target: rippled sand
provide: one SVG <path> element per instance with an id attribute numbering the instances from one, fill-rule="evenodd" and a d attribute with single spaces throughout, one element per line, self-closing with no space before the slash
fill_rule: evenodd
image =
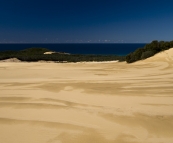
<path id="1" fill-rule="evenodd" d="M 154 57 L 133 64 L 119 63 L 114 62 L 106 63 L 66 63 L 62 64 L 54 63 L 20 63 L 0 62 L 0 143 L 172 143 L 173 141 L 173 49 L 170 50 L 159 54 Z"/>

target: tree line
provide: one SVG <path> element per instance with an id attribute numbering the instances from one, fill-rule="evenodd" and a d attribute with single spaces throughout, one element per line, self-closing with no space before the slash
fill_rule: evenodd
<path id="1" fill-rule="evenodd" d="M 0 52 L 0 60 L 3 60 L 11 58 L 16 58 L 22 61 L 33 62 L 41 61 L 42 60 L 47 61 L 64 62 L 76 62 L 93 61 L 99 61 L 97 62 L 106 61 L 115 61 L 113 60 L 125 61 L 125 56 L 109 55 L 87 55 L 75 54 L 71 54 L 55 53 L 57 52 L 50 54 L 43 54 L 46 52 L 52 51 L 51 50 L 44 48 L 29 48 L 24 50 L 18 51 L 6 51 Z"/>
<path id="2" fill-rule="evenodd" d="M 173 48 L 173 41 L 167 42 L 163 41 L 159 41 L 155 40 L 151 42 L 152 43 L 147 44 L 142 48 L 138 48 L 138 49 L 131 53 L 126 56 L 126 61 L 127 63 L 131 63 L 141 60 L 143 60 L 152 56 L 153 56 L 158 53 L 162 51 L 167 50 L 171 48 Z"/>

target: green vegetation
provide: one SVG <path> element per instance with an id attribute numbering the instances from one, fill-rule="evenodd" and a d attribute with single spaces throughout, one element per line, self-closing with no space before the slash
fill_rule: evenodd
<path id="1" fill-rule="evenodd" d="M 27 48 L 29 49 L 25 49 L 18 52 L 21 54 L 33 55 L 44 54 L 46 52 L 51 51 L 49 49 L 43 48 Z"/>
<path id="2" fill-rule="evenodd" d="M 3 60 L 11 58 L 16 58 L 22 61 L 32 62 L 36 62 L 42 60 L 47 61 L 64 62 L 74 62 L 91 61 L 112 61 L 114 60 L 125 61 L 125 56 L 107 55 L 83 55 L 71 54 L 55 53 L 48 55 L 49 54 L 45 55 L 44 53 L 50 51 L 49 49 L 43 48 L 31 48 L 27 49 L 19 51 L 8 51 L 0 52 L 0 60 Z"/>
<path id="3" fill-rule="evenodd" d="M 143 48 L 139 48 L 133 52 L 127 55 L 126 57 L 126 61 L 127 63 L 131 63 L 141 60 L 143 60 L 152 56 L 162 51 L 167 50 L 173 47 L 173 41 L 168 42 L 160 41 L 154 40 L 156 41 L 153 41 L 149 44 L 145 45 Z"/>
<path id="4" fill-rule="evenodd" d="M 3 60 L 11 58 L 16 58 L 22 61 L 32 62 L 36 62 L 42 60 L 46 61 L 65 62 L 74 62 L 93 61 L 100 61 L 98 62 L 105 61 L 115 61 L 113 60 L 125 61 L 128 63 L 132 63 L 141 60 L 143 60 L 152 56 L 162 51 L 167 50 L 173 47 L 173 41 L 168 42 L 160 41 L 154 40 L 156 41 L 152 41 L 150 44 L 146 44 L 143 48 L 139 48 L 126 56 L 108 55 L 89 55 L 69 54 L 57 52 L 52 54 L 45 54 L 43 53 L 48 52 L 51 50 L 44 48 L 31 48 L 19 51 L 6 51 L 0 52 L 0 60 Z"/>

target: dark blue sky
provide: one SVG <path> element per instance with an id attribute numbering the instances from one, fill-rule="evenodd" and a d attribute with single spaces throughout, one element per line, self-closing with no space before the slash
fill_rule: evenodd
<path id="1" fill-rule="evenodd" d="M 34 0 L 0 0 L 0 43 L 11 43 L 9 42 L 17 43 L 21 42 L 30 43 L 67 43 L 65 42 L 72 43 L 74 42 L 79 43 L 85 43 L 89 42 L 96 43 L 102 42 L 119 43 L 123 42 L 132 43 L 138 42 L 143 43 L 149 42 L 153 40 L 173 40 L 173 0 L 102 0 Z"/>

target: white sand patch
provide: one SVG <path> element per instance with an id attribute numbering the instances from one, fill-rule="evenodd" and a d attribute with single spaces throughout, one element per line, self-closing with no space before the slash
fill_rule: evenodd
<path id="1" fill-rule="evenodd" d="M 43 53 L 47 55 L 48 54 L 52 54 L 57 52 L 48 51 L 50 52 L 47 52 Z"/>
<path id="2" fill-rule="evenodd" d="M 11 59 L 1 60 L 0 61 L 1 62 L 21 62 L 19 59 L 15 58 L 9 58 Z"/>
<path id="3" fill-rule="evenodd" d="M 94 61 L 90 62 L 92 61 L 88 62 L 87 61 L 83 62 L 76 62 L 78 63 L 82 63 L 95 64 L 104 64 L 107 63 L 107 64 L 111 63 L 109 64 L 114 63 L 120 62 L 117 60 L 115 61 L 103 61 L 97 62 L 99 61 Z"/>

